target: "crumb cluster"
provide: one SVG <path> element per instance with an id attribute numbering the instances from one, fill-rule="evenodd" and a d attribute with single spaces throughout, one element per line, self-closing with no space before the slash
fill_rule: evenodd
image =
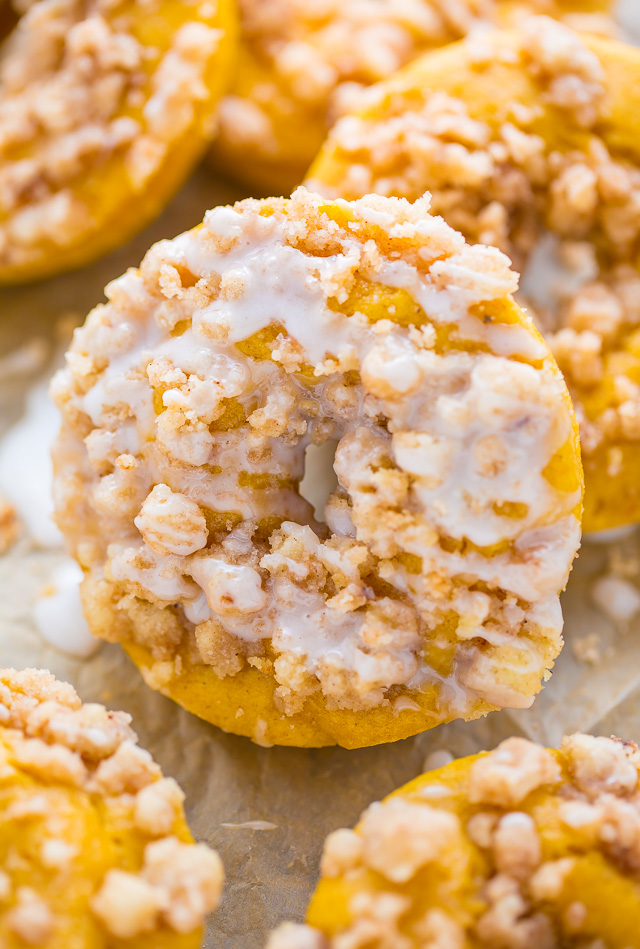
<path id="1" fill-rule="evenodd" d="M 490 753 L 442 769 L 368 809 L 355 830 L 339 830 L 327 837 L 322 862 L 322 878 L 334 882 L 334 905 L 338 904 L 340 883 L 349 888 L 345 908 L 348 923 L 320 919 L 312 902 L 310 917 L 319 927 L 286 925 L 273 934 L 268 949 L 381 949 L 392 946 L 407 949 L 461 949 L 472 944 L 494 949 L 556 949 L 569 946 L 608 948 L 612 914 L 616 914 L 615 889 L 636 878 L 640 862 L 640 795 L 638 789 L 639 749 L 634 743 L 577 734 L 564 739 L 559 752 L 549 751 L 522 738 L 509 738 Z M 610 886 L 607 906 L 593 888 Z M 628 937 L 617 931 L 615 946 Z M 321 932 L 325 922 L 330 938 Z M 457 778 L 447 778 L 454 768 Z"/>
<path id="2" fill-rule="evenodd" d="M 500 247 L 525 274 L 539 250 L 541 235 L 553 235 L 549 255 L 559 272 L 549 299 L 536 300 L 536 277 L 523 281 L 524 294 L 532 308 L 572 392 L 581 430 L 581 444 L 586 463 L 598 451 L 598 465 L 614 478 L 624 465 L 619 445 L 640 440 L 640 389 L 635 378 L 640 278 L 634 261 L 640 233 L 637 197 L 640 187 L 640 169 L 627 152 L 606 141 L 609 103 L 604 66 L 576 33 L 547 17 L 536 17 L 522 25 L 520 47 L 481 36 L 473 38 L 460 51 L 461 69 L 470 70 L 464 99 L 441 91 L 418 91 L 419 68 L 394 85 L 393 94 L 382 87 L 369 97 L 365 110 L 340 120 L 331 133 L 329 151 L 336 166 L 331 185 L 314 180 L 312 186 L 328 194 L 335 190 L 351 199 L 372 191 L 415 198 L 429 188 L 434 210 L 472 241 Z M 503 61 L 508 70 L 517 65 L 533 86 L 519 86 L 519 96 L 500 102 L 497 117 L 481 112 L 474 97 L 473 70 Z M 317 165 L 320 180 L 327 163 Z"/>
<path id="3" fill-rule="evenodd" d="M 96 225 L 95 215 L 102 213 L 95 194 L 95 178 L 100 176 L 105 189 L 115 192 L 125 186 L 134 195 L 143 191 L 166 159 L 170 146 L 187 132 L 194 121 L 196 105 L 210 96 L 203 79 L 220 42 L 220 31 L 199 20 L 198 2 L 186 0 L 193 8 L 193 19 L 178 27 L 165 51 L 158 44 L 158 36 L 140 29 L 139 18 L 152 18 L 160 13 L 161 0 L 142 0 L 119 6 L 110 0 L 61 0 L 55 3 L 39 1 L 20 4 L 21 19 L 5 48 L 0 66 L 0 266 L 20 266 L 38 257 L 43 245 L 59 248 L 76 242 Z"/>
<path id="4" fill-rule="evenodd" d="M 564 584 L 578 541 L 580 488 L 567 395 L 542 343 L 507 297 L 517 284 L 504 256 L 495 249 L 467 246 L 461 236 L 428 212 L 428 197 L 415 203 L 373 196 L 353 204 L 328 204 L 301 188 L 290 201 L 248 202 L 208 212 L 201 228 L 153 246 L 140 266 L 108 286 L 109 304 L 97 307 L 77 334 L 52 392 L 65 420 L 55 455 L 57 520 L 86 572 L 83 603 L 92 631 L 105 639 L 138 642 L 153 656 L 148 678 L 157 688 L 180 676 L 186 664 L 209 664 L 218 676 L 235 676 L 250 665 L 276 678 L 278 706 L 288 715 L 300 710 L 307 696 L 319 690 L 331 708 L 367 709 L 399 699 L 400 690 L 433 693 L 438 717 L 469 716 L 490 706 L 528 706 L 561 645 L 558 591 Z M 304 472 L 306 446 L 336 439 L 334 467 L 339 482 L 319 522 L 297 488 Z"/>
<path id="5" fill-rule="evenodd" d="M 83 704 L 71 686 L 57 681 L 51 674 L 35 670 L 16 671 L 0 670 L 0 772 L 3 794 L 0 804 L 0 934 L 15 935 L 28 945 L 44 946 L 70 932 L 100 931 L 126 941 L 156 932 L 167 939 L 169 933 L 184 934 L 199 930 L 206 915 L 218 904 L 224 873 L 217 854 L 204 845 L 189 842 L 182 808 L 183 792 L 172 778 L 164 778 L 148 752 L 139 748 L 127 713 L 110 711 L 97 704 Z M 75 824 L 91 828 L 93 851 L 84 854 L 82 833 L 69 830 Z"/>
<path id="6" fill-rule="evenodd" d="M 514 23 L 533 13 L 562 17 L 583 29 L 609 32 L 613 27 L 602 3 L 602 12 L 568 13 L 557 0 L 529 0 L 508 4 L 500 0 L 381 0 L 358 0 L 348 3 L 331 0 L 309 3 L 304 0 L 241 0 L 242 62 L 234 91 L 221 101 L 219 135 L 216 147 L 227 162 L 235 156 L 238 162 L 249 155 L 255 164 L 271 166 L 274 174 L 288 172 L 292 186 L 299 181 L 335 119 L 357 106 L 366 87 L 387 77 L 424 51 L 440 47 L 487 27 L 505 22 Z M 305 128 L 305 142 L 300 141 L 299 128 Z"/>

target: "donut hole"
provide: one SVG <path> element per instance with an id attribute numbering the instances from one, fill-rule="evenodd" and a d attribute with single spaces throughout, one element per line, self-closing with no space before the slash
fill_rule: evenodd
<path id="1" fill-rule="evenodd" d="M 304 465 L 304 475 L 299 484 L 299 494 L 313 506 L 315 519 L 321 523 L 325 523 L 324 514 L 327 501 L 338 487 L 338 481 L 334 468 L 334 462 L 338 439 L 328 439 L 320 445 L 309 444 L 305 450 Z"/>

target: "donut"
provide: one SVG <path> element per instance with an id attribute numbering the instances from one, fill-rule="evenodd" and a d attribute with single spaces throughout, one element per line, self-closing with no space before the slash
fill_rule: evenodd
<path id="1" fill-rule="evenodd" d="M 547 18 L 533 18 L 521 32 L 507 32 L 426 55 L 386 84 L 376 87 L 365 110 L 339 120 L 310 172 L 311 186 L 326 194 L 355 198 L 371 190 L 413 198 L 429 187 L 434 209 L 470 240 L 496 245 L 510 256 L 518 269 L 525 269 L 524 288 L 532 293 L 540 324 L 569 386 L 579 422 L 586 484 L 584 530 L 592 533 L 640 521 L 640 350 L 638 340 L 640 278 L 637 265 L 640 229 L 634 198 L 640 182 L 640 52 L 629 46 L 595 37 L 579 36 Z M 541 261 L 552 269 L 540 287 Z"/>
<path id="2" fill-rule="evenodd" d="M 172 778 L 165 778 L 149 753 L 139 747 L 128 715 L 91 703 L 83 705 L 73 688 L 45 671 L 1 669 L 0 678 L 0 942 L 5 949 L 33 946 L 60 949 L 197 949 L 202 945 L 204 916 L 218 905 L 224 875 L 218 855 L 203 844 L 194 844 L 185 821 L 182 790 Z"/>
<path id="3" fill-rule="evenodd" d="M 626 949 L 637 945 L 640 922 L 640 808 L 638 788 L 639 750 L 635 743 L 577 733 L 564 739 L 559 751 L 549 750 L 523 738 L 509 738 L 490 753 L 459 759 L 438 770 L 424 774 L 366 810 L 355 830 L 341 829 L 328 836 L 323 851 L 320 881 L 309 906 L 307 926 L 284 925 L 271 936 L 267 949 L 468 949 L 573 949 L 579 947 Z"/>
<path id="4" fill-rule="evenodd" d="M 532 13 L 543 13 L 563 18 L 585 29 L 611 32 L 610 0 L 393 0 L 319 0 L 240 0 L 241 34 L 239 60 L 232 89 L 220 102 L 218 134 L 210 156 L 214 167 L 267 194 L 288 194 L 300 183 L 335 118 L 353 107 L 364 88 L 385 78 L 423 52 L 456 41 L 471 32 L 497 24 L 512 25 Z"/>
<path id="5" fill-rule="evenodd" d="M 582 484 L 575 424 L 566 387 L 540 335 L 509 295 L 518 282 L 503 254 L 493 248 L 473 247 L 440 219 L 429 215 L 429 198 L 410 202 L 374 196 L 355 202 L 328 202 L 300 187 L 290 199 L 249 200 L 207 212 L 201 227 L 152 247 L 139 267 L 107 286 L 108 303 L 97 307 L 78 332 L 51 392 L 64 418 L 54 455 L 56 519 L 84 572 L 83 607 L 94 635 L 123 643 L 149 683 L 208 721 L 264 744 L 363 746 L 405 737 L 452 718 L 474 718 L 496 707 L 529 707 L 561 646 L 559 597 L 579 541 Z M 309 453 L 321 446 L 327 455 L 322 503 L 314 507 L 299 491 Z"/>
<path id="6" fill-rule="evenodd" d="M 235 40 L 234 8 L 231 1 L 113 0 L 13 0 L 22 14 L 2 45 L 0 65 L 0 286 L 52 275 L 88 262 L 130 238 L 160 211 L 200 158 L 213 134 L 213 111 L 230 78 Z"/>

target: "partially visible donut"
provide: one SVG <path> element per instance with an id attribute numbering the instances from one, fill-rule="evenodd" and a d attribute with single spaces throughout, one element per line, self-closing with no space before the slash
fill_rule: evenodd
<path id="1" fill-rule="evenodd" d="M 542 339 L 510 296 L 518 281 L 500 251 L 467 245 L 459 234 L 429 212 L 428 197 L 414 203 L 372 196 L 355 203 L 328 202 L 300 188 L 291 199 L 249 200 L 208 212 L 201 227 L 151 248 L 138 271 L 132 270 L 106 288 L 110 303 L 96 307 L 76 336 L 52 391 L 65 419 L 55 453 L 57 522 L 86 573 L 83 589 L 85 613 L 95 635 L 122 642 L 151 684 L 210 722 L 265 743 L 362 746 L 407 736 L 453 718 L 472 718 L 500 706 L 528 707 L 560 649 L 562 623 L 558 600 L 579 541 L 582 482 L 574 419 L 565 385 Z M 338 481 L 319 522 L 299 491 L 307 446 L 337 441 L 333 465 Z"/>
<path id="2" fill-rule="evenodd" d="M 338 116 L 351 109 L 366 87 L 385 78 L 422 53 L 455 41 L 470 33 L 496 25 L 513 25 L 532 14 L 549 14 L 587 30 L 611 32 L 613 25 L 609 15 L 612 0 L 347 0 L 240 0 L 241 34 L 239 62 L 231 92 L 220 102 L 219 129 L 211 154 L 214 166 L 267 194 L 289 194 L 302 179 L 330 127 Z"/>
<path id="3" fill-rule="evenodd" d="M 418 778 L 368 808 L 354 830 L 337 830 L 327 838 L 322 859 L 322 875 L 308 911 L 309 926 L 285 925 L 272 936 L 267 949 L 496 949 L 630 949 L 637 945 L 640 922 L 640 808 L 638 792 L 639 749 L 634 742 L 577 734 L 565 738 L 559 751 L 548 750 L 522 738 L 509 738 L 490 753 L 461 759 Z"/>
<path id="4" fill-rule="evenodd" d="M 507 252 L 519 269 L 531 264 L 534 273 L 522 285 L 533 290 L 543 332 L 567 380 L 579 420 L 586 483 L 584 529 L 589 532 L 640 521 L 640 274 L 637 266 L 640 249 L 640 52 L 634 47 L 594 37 L 580 36 L 546 18 L 535 18 L 519 33 L 498 33 L 430 54 L 371 91 L 367 107 L 336 124 L 310 173 L 310 186 L 327 194 L 355 198 L 370 191 L 415 198 L 428 188 L 436 211 L 470 240 L 493 244 Z M 540 295 L 539 241 L 545 235 L 556 272 L 547 281 L 547 300 Z"/>
<path id="5" fill-rule="evenodd" d="M 6 949 L 30 946 L 53 949 L 201 949 L 204 916 L 218 905 L 224 876 L 218 855 L 203 844 L 195 845 L 186 824 L 183 807 L 184 794 L 173 779 L 164 777 L 149 753 L 139 747 L 128 716 L 93 703 L 82 704 L 74 689 L 45 671 L 0 669 L 0 944 Z"/>
<path id="6" fill-rule="evenodd" d="M 213 133 L 214 109 L 231 73 L 235 29 L 233 0 L 88 0 L 13 0 L 22 17 L 2 46 L 0 65 L 0 285 L 26 281 L 76 267 L 123 243 L 160 211 L 200 157 Z"/>

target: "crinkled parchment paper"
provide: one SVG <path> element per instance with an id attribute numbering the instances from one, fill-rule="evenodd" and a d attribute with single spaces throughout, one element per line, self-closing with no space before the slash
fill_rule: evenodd
<path id="1" fill-rule="evenodd" d="M 217 847 L 225 863 L 227 882 L 222 906 L 210 921 L 205 946 L 211 949 L 260 949 L 267 931 L 283 919 L 301 919 L 316 877 L 320 850 L 326 834 L 337 827 L 352 824 L 365 806 L 421 772 L 426 756 L 443 748 L 457 756 L 491 747 L 510 734 L 523 734 L 556 745 L 564 732 L 579 729 L 640 739 L 640 613 L 622 630 L 593 605 L 594 582 L 613 565 L 640 587 L 640 541 L 637 535 L 609 545 L 585 542 L 563 599 L 566 645 L 548 685 L 531 710 L 495 713 L 480 722 L 452 724 L 395 744 L 351 752 L 340 749 L 305 750 L 257 747 L 246 739 L 228 735 L 196 719 L 144 685 L 137 670 L 118 647 L 105 645 L 88 661 L 73 660 L 43 643 L 33 621 L 33 603 L 63 556 L 54 549 L 40 549 L 24 534 L 9 553 L 0 557 L 0 665 L 47 667 L 76 686 L 82 698 L 130 711 L 143 746 L 149 749 L 167 774 L 175 776 L 186 790 L 188 818 L 195 836 Z M 68 338 L 69 322 L 60 319 L 71 312 L 81 317 L 102 297 L 103 284 L 138 262 L 151 241 L 175 234 L 201 220 L 204 209 L 243 196 L 202 170 L 192 179 L 159 221 L 126 247 L 88 269 L 38 285 L 0 293 L 0 358 L 35 338 L 49 341 L 52 360 Z M 26 394 L 36 381 L 35 373 L 0 374 L 0 437 L 23 412 Z M 241 826 L 253 821 L 266 822 L 268 827 Z M 638 0 L 629 0 L 630 12 Z"/>

